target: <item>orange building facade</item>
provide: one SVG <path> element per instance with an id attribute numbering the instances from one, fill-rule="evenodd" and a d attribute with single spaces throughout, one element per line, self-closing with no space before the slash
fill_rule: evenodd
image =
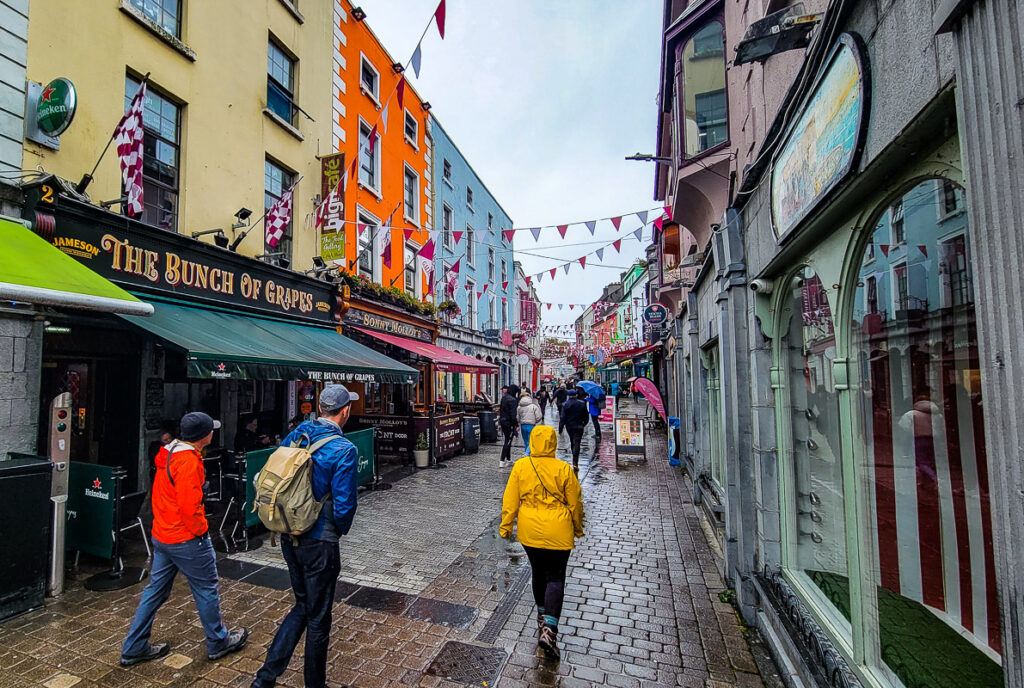
<path id="1" fill-rule="evenodd" d="M 426 281 L 417 268 L 416 253 L 428 240 L 431 212 L 429 191 L 431 158 L 427 124 L 428 108 L 408 83 L 404 85 L 402 108 L 395 93 L 402 75 L 394 65 L 399 61 L 390 55 L 349 0 L 334 0 L 333 33 L 333 111 L 332 150 L 344 154 L 345 173 L 349 175 L 343 201 L 345 260 L 335 260 L 342 270 L 387 286 L 399 288 L 418 298 L 425 296 Z M 357 163 L 354 177 L 351 173 L 354 159 Z"/>

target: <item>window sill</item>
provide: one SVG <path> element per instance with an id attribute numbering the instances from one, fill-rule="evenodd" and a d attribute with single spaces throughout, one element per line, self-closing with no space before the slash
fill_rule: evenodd
<path id="1" fill-rule="evenodd" d="M 280 2 L 285 8 L 295 19 L 300 24 L 304 24 L 305 20 L 304 17 L 295 4 L 290 0 L 279 0 Z"/>
<path id="2" fill-rule="evenodd" d="M 419 221 L 415 219 L 403 214 L 404 220 L 415 228 L 419 229 L 420 227 Z"/>
<path id="3" fill-rule="evenodd" d="M 938 220 L 939 224 L 941 224 L 958 217 L 964 213 L 964 209 L 958 209 L 952 212 L 941 216 Z"/>
<path id="4" fill-rule="evenodd" d="M 182 41 L 154 22 L 128 0 L 120 0 L 119 9 L 133 19 L 168 45 L 189 60 L 195 62 L 197 58 L 196 53 Z"/>
<path id="5" fill-rule="evenodd" d="M 467 203 L 467 209 L 473 214 L 475 214 L 475 211 L 472 205 Z"/>
<path id="6" fill-rule="evenodd" d="M 378 199 L 378 201 L 382 201 L 383 197 L 380 191 L 371 186 L 368 185 L 361 181 L 357 183 L 359 188 L 368 191 L 372 195 Z"/>
<path id="7" fill-rule="evenodd" d="M 419 147 L 414 140 L 407 136 L 405 136 L 405 141 L 417 152 L 419 152 Z"/>
<path id="8" fill-rule="evenodd" d="M 443 178 L 443 181 L 450 189 L 454 190 L 454 186 L 452 182 L 447 178 Z"/>
<path id="9" fill-rule="evenodd" d="M 360 91 L 368 98 L 372 101 L 375 106 L 376 110 L 380 110 L 382 107 L 378 97 L 375 96 L 365 85 L 361 80 L 360 82 Z"/>
<path id="10" fill-rule="evenodd" d="M 304 141 L 304 135 L 295 127 L 282 118 L 277 114 L 265 106 L 263 109 L 263 114 L 282 128 L 299 141 Z"/>

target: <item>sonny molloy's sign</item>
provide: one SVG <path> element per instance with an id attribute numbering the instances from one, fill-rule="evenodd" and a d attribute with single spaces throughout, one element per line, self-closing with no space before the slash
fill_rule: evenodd
<path id="1" fill-rule="evenodd" d="M 344 324 L 424 342 L 432 343 L 431 329 L 361 309 L 355 306 L 350 306 L 343 315 Z"/>
<path id="2" fill-rule="evenodd" d="M 266 264 L 176 233 L 142 224 L 61 195 L 56 183 L 45 180 L 27 192 L 26 212 L 38 232 L 60 250 L 109 280 L 129 290 L 166 294 L 217 304 L 320 322 L 338 322 L 340 310 L 333 286 L 288 270 Z"/>

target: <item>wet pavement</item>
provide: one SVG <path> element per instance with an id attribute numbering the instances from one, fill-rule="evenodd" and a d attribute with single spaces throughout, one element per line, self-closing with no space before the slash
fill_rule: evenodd
<path id="1" fill-rule="evenodd" d="M 561 663 L 548 662 L 536 649 L 536 626 L 527 561 L 520 545 L 497 537 L 500 499 L 509 470 L 498 468 L 498 445 L 483 445 L 479 454 L 455 457 L 442 469 L 422 470 L 395 483 L 391 489 L 362 495 L 353 530 L 342 541 L 343 566 L 336 594 L 328 674 L 329 685 L 378 686 L 707 686 L 764 686 L 735 611 L 718 597 L 724 588 L 679 472 L 667 466 L 665 440 L 657 433 L 648 433 L 648 463 L 618 468 L 609 427 L 596 453 L 589 429 L 579 472 L 584 488 L 586 534 L 571 557 L 559 641 L 563 651 Z M 206 661 L 202 635 L 186 583 L 179 579 L 170 600 L 157 616 L 153 639 L 171 643 L 171 654 L 163 660 L 127 669 L 118 667 L 119 645 L 139 597 L 141 586 L 114 593 L 88 592 L 80 585 L 89 569 L 70 577 L 67 593 L 41 610 L 0 625 L 0 688 L 95 686 L 248 686 L 278 625 L 291 603 L 287 572 L 279 549 L 263 538 L 252 541 L 250 550 L 219 556 L 225 623 L 250 627 L 250 644 L 243 651 L 214 662 Z M 301 687 L 301 646 L 279 685 Z"/>

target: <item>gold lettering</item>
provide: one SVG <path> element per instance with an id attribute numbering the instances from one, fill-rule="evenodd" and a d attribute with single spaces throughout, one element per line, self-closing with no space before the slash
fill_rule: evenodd
<path id="1" fill-rule="evenodd" d="M 221 288 L 220 293 L 229 294 L 234 294 L 233 284 L 234 274 L 226 271 L 221 271 Z"/>
<path id="2" fill-rule="evenodd" d="M 141 248 L 133 247 L 129 246 L 125 253 L 125 258 L 124 271 L 136 274 L 142 274 L 143 268 L 143 252 Z"/>
<path id="3" fill-rule="evenodd" d="M 248 273 L 243 273 L 240 281 L 241 289 L 241 294 L 244 298 L 249 299 L 253 298 L 253 282 Z"/>
<path id="4" fill-rule="evenodd" d="M 195 264 L 183 259 L 181 268 L 182 280 L 183 284 L 190 287 L 194 285 L 195 273 L 195 269 L 194 271 Z"/>
<path id="5" fill-rule="evenodd" d="M 181 259 L 175 253 L 166 252 L 167 265 L 165 271 L 165 280 L 170 286 L 175 286 L 181 283 Z"/>
<path id="6" fill-rule="evenodd" d="M 120 241 L 111 235 L 107 234 L 101 240 L 101 246 L 107 252 L 112 254 L 112 269 L 119 272 L 122 271 L 122 257 L 124 249 L 128 246 L 128 240 Z"/>
<path id="7" fill-rule="evenodd" d="M 272 280 L 268 280 L 265 291 L 266 297 L 266 301 L 271 304 L 275 304 L 276 289 L 276 285 Z"/>
<path id="8" fill-rule="evenodd" d="M 154 283 L 159 282 L 159 272 L 157 268 L 157 264 L 159 259 L 159 255 L 156 251 L 145 250 L 145 270 L 144 274 L 145 278 Z"/>
<path id="9" fill-rule="evenodd" d="M 207 289 L 209 285 L 208 280 L 208 276 L 209 269 L 207 265 L 197 264 L 195 266 L 196 276 L 196 282 L 195 286 L 198 288 Z"/>

